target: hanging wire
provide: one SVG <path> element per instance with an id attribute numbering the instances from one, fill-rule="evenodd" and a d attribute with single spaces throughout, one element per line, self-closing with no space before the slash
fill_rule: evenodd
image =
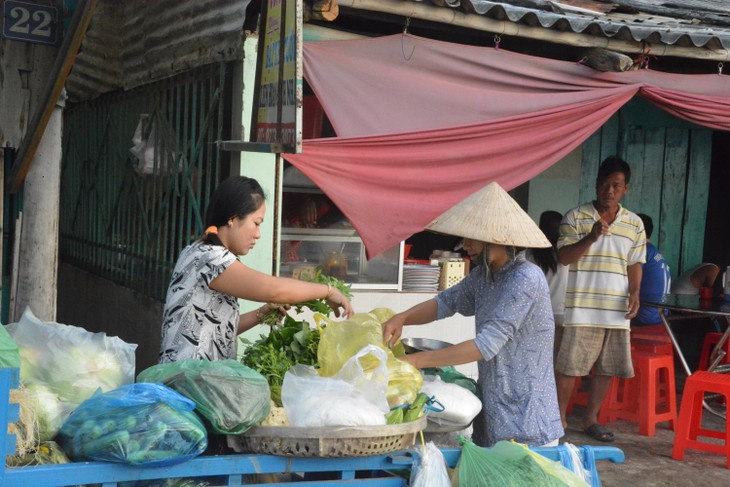
<path id="1" fill-rule="evenodd" d="M 403 31 L 401 38 L 401 46 L 402 54 L 405 60 L 408 61 L 410 60 L 415 50 L 415 44 L 413 47 L 409 55 L 406 55 L 404 45 L 404 40 L 405 34 L 408 34 L 408 29 L 410 21 L 410 17 L 407 17 L 405 23 Z"/>

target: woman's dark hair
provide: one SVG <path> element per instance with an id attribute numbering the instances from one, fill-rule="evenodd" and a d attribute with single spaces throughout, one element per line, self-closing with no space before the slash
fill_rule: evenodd
<path id="1" fill-rule="evenodd" d="M 557 243 L 559 235 L 559 227 L 562 220 L 562 216 L 558 211 L 548 210 L 541 214 L 539 222 L 539 227 L 551 243 L 551 247 L 545 248 L 537 248 L 533 249 L 533 254 L 535 262 L 546 274 L 548 270 L 556 271 L 558 262 L 557 257 Z"/>
<path id="2" fill-rule="evenodd" d="M 599 184 L 612 174 L 616 172 L 620 172 L 624 174 L 625 184 L 629 184 L 631 176 L 631 171 L 627 162 L 620 158 L 615 156 L 610 156 L 602 161 L 599 167 L 596 183 Z"/>
<path id="3" fill-rule="evenodd" d="M 233 176 L 225 180 L 219 185 L 211 196 L 205 216 L 205 228 L 212 226 L 225 226 L 230 219 L 235 217 L 242 218 L 259 209 L 266 199 L 263 189 L 258 182 L 254 179 L 243 176 Z M 203 240 L 207 243 L 221 245 L 220 239 L 214 234 L 208 234 Z"/>

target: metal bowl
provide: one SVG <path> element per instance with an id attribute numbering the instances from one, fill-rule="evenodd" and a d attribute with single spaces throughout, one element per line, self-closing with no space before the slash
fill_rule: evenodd
<path id="1" fill-rule="evenodd" d="M 451 343 L 435 339 L 423 338 L 407 338 L 402 338 L 401 340 L 407 354 L 425 351 L 437 350 L 446 348 L 452 345 Z"/>

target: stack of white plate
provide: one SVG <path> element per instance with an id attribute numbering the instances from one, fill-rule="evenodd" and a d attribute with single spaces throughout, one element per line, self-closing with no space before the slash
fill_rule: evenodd
<path id="1" fill-rule="evenodd" d="M 440 272 L 440 267 L 437 265 L 413 264 L 404 264 L 403 269 L 403 291 L 426 292 L 434 292 L 438 291 Z"/>

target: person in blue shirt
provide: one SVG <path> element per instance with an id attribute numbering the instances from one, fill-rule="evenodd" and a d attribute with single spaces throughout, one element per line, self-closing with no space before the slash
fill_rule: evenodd
<path id="1" fill-rule="evenodd" d="M 442 349 L 405 355 L 402 359 L 420 369 L 434 367 L 453 366 L 477 361 L 483 410 L 473 421 L 472 441 L 479 446 L 489 447 L 502 440 L 512 440 L 532 446 L 555 446 L 564 433 L 559 413 L 553 365 L 553 344 L 555 328 L 548 285 L 544 274 L 538 266 L 526 260 L 523 249 L 529 247 L 549 247 L 550 243 L 534 222 L 497 183 L 492 183 L 435 219 L 426 229 L 441 233 L 463 237 L 463 248 L 477 265 L 463 280 L 430 299 L 395 315 L 383 324 L 383 341 L 390 347 L 400 338 L 403 326 L 421 325 L 455 315 L 473 316 L 475 321 L 475 338 Z"/>
<path id="2" fill-rule="evenodd" d="M 646 246 L 646 261 L 643 265 L 643 269 L 640 290 L 640 302 L 660 300 L 662 296 L 670 292 L 671 284 L 671 279 L 670 270 L 662 255 L 654 245 L 649 240 L 653 232 L 653 221 L 648 215 L 641 213 L 637 213 L 643 222 L 647 239 Z M 631 326 L 640 326 L 662 324 L 657 308 L 648 306 L 642 304 L 637 315 L 631 322 Z"/>

